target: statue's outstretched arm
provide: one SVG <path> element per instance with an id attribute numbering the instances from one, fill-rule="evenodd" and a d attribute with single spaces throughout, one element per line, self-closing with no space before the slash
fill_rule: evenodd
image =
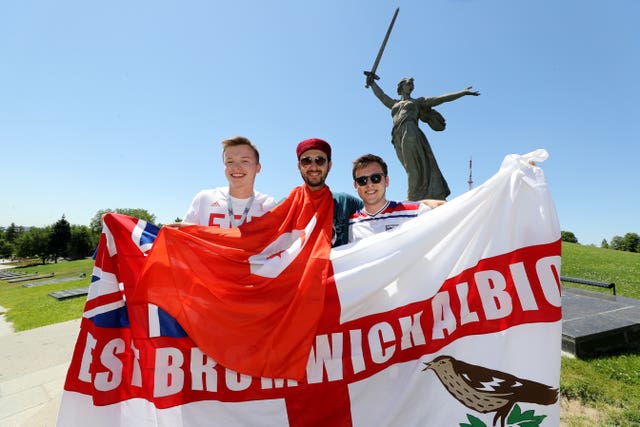
<path id="1" fill-rule="evenodd" d="M 476 96 L 480 95 L 479 91 L 472 91 L 470 86 L 461 91 L 446 94 L 434 97 L 424 97 L 425 101 L 430 105 L 428 106 L 434 106 L 439 105 L 443 103 L 453 101 L 467 95 Z"/>

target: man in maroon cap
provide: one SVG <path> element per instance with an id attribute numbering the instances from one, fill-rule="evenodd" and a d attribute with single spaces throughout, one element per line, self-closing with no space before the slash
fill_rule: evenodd
<path id="1" fill-rule="evenodd" d="M 320 190 L 326 186 L 325 181 L 332 166 L 331 157 L 331 146 L 324 140 L 317 138 L 311 138 L 303 141 L 298 144 L 296 151 L 298 162 L 298 168 L 305 183 L 312 191 Z M 334 203 L 333 226 L 332 246 L 335 247 L 348 243 L 348 229 L 349 219 L 352 214 L 363 207 L 362 201 L 358 198 L 349 194 L 332 192 Z"/>

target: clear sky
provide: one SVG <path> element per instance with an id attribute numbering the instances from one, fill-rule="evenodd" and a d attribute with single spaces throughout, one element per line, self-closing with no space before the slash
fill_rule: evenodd
<path id="1" fill-rule="evenodd" d="M 183 215 L 196 191 L 226 184 L 221 165 L 220 140 L 244 134 L 260 147 L 262 166 L 255 188 L 281 199 L 301 181 L 296 168 L 295 145 L 308 137 L 323 137 L 333 145 L 333 167 L 328 182 L 333 190 L 355 193 L 351 178 L 351 160 L 368 151 L 382 156 L 390 165 L 389 199 L 404 199 L 407 179 L 390 142 L 391 114 L 365 86 L 364 70 L 370 69 L 396 6 L 401 9 L 378 70 L 380 86 L 393 98 L 400 78 L 415 77 L 414 96 L 434 96 L 473 86 L 482 96 L 463 98 L 437 108 L 447 119 L 447 130 L 437 133 L 422 125 L 452 191 L 449 200 L 468 190 L 469 162 L 472 158 L 474 187 L 496 174 L 505 155 L 545 148 L 551 157 L 542 164 L 564 230 L 573 231 L 581 243 L 599 245 L 602 239 L 640 230 L 637 162 L 640 157 L 640 2 L 636 0 L 445 0 L 388 2 L 356 0 L 292 1 L 125 1 L 91 2 L 76 0 L 41 1 L 27 0 L 0 4 L 0 225 L 47 226 L 65 216 L 70 223 L 86 225 L 99 209 L 145 208 L 165 224 Z"/>

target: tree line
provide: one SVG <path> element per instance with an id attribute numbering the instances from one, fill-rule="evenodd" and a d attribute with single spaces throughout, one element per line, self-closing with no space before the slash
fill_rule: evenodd
<path id="1" fill-rule="evenodd" d="M 107 209 L 99 210 L 92 218 L 89 226 L 81 225 L 72 225 L 68 222 L 63 214 L 60 220 L 49 226 L 43 227 L 30 227 L 18 226 L 14 223 L 7 227 L 0 227 L 0 258 L 8 259 L 17 258 L 39 258 L 43 264 L 50 260 L 56 262 L 59 258 L 74 259 L 81 259 L 92 255 L 98 244 L 102 228 L 102 216 L 106 213 L 113 212 L 135 217 L 160 226 L 163 224 L 156 224 L 156 216 L 144 209 L 136 208 L 120 208 L 115 210 Z M 609 243 L 605 238 L 601 244 L 602 248 L 633 252 L 640 252 L 640 236 L 636 233 L 631 232 L 621 236 L 614 236 Z M 569 231 L 561 231 L 561 241 L 573 243 L 579 243 L 574 233 Z M 181 221 L 177 217 L 176 222 Z"/>
<path id="2" fill-rule="evenodd" d="M 640 236 L 636 233 L 630 232 L 622 236 L 615 235 L 609 243 L 605 238 L 601 243 L 601 248 L 633 252 L 640 252 Z M 567 231 L 561 231 L 561 237 L 562 241 L 573 243 L 579 243 L 574 233 Z"/>
<path id="3" fill-rule="evenodd" d="M 73 225 L 68 222 L 63 214 L 61 218 L 53 224 L 43 227 L 31 227 L 19 226 L 14 223 L 7 227 L 0 227 L 0 258 L 8 259 L 21 258 L 38 258 L 44 264 L 48 261 L 56 262 L 61 258 L 73 260 L 92 256 L 99 242 L 100 235 L 102 231 L 102 217 L 105 213 L 112 212 L 123 214 L 142 219 L 151 223 L 156 223 L 156 216 L 143 209 L 120 208 L 115 210 L 107 209 L 99 210 L 91 220 L 90 225 Z"/>

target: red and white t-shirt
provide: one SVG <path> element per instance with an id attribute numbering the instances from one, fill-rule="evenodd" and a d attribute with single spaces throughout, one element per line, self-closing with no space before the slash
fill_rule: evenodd
<path id="1" fill-rule="evenodd" d="M 350 217 L 349 222 L 349 242 L 353 242 L 378 233 L 391 230 L 397 227 L 407 221 L 430 210 L 430 208 L 422 203 L 416 202 L 404 202 L 388 201 L 386 205 L 377 212 L 372 214 L 363 209 L 359 210 Z"/>
<path id="2" fill-rule="evenodd" d="M 253 198 L 243 199 L 234 198 L 230 196 L 228 187 L 218 187 L 218 188 L 203 190 L 197 193 L 183 219 L 183 223 L 194 224 L 224 228 L 229 228 L 240 225 L 245 222 L 250 222 L 253 217 L 260 217 L 273 208 L 277 203 L 273 197 L 255 191 Z"/>

